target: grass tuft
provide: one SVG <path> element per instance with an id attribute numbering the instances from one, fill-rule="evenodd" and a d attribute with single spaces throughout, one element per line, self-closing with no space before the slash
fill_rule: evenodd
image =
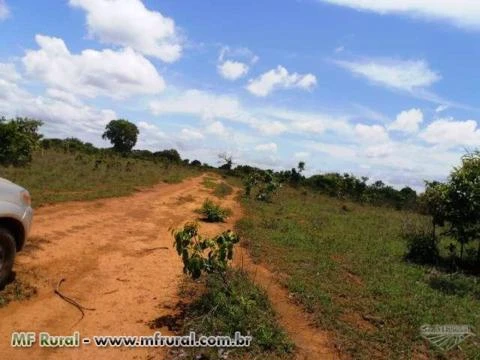
<path id="1" fill-rule="evenodd" d="M 231 215 L 231 210 L 223 208 L 218 204 L 207 198 L 202 205 L 201 209 L 197 209 L 197 212 L 203 216 L 203 220 L 209 222 L 223 222 Z"/>
<path id="2" fill-rule="evenodd" d="M 27 283 L 18 280 L 14 280 L 14 281 L 7 285 L 4 289 L 0 291 L 0 308 L 7 305 L 10 301 L 24 300 L 28 299 L 36 294 L 37 292 L 36 288 Z"/>
<path id="3" fill-rule="evenodd" d="M 224 182 L 218 183 L 215 187 L 213 194 L 214 195 L 219 198 L 223 198 L 233 193 L 233 188 L 229 185 Z"/>
<path id="4" fill-rule="evenodd" d="M 223 280 L 219 275 L 212 274 L 207 277 L 205 283 L 205 291 L 192 303 L 183 310 L 184 321 L 183 319 L 182 333 L 187 334 L 191 331 L 205 335 L 224 335 L 233 337 L 237 331 L 244 335 L 251 335 L 253 338 L 251 346 L 247 348 L 225 349 L 228 353 L 228 359 L 252 359 L 256 358 L 269 359 L 293 359 L 293 346 L 282 329 L 278 325 L 275 318 L 275 314 L 265 292 L 252 283 L 247 274 L 240 270 L 230 270 L 227 275 L 229 285 L 227 289 Z M 198 358 L 214 360 L 225 359 L 225 350 L 200 348 L 200 349 L 187 349 L 188 354 L 187 358 Z"/>

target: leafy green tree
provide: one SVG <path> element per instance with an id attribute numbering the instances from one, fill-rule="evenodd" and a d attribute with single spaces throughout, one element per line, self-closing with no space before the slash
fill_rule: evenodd
<path id="1" fill-rule="evenodd" d="M 37 120 L 26 118 L 19 118 L 7 120 L 6 118 L 2 117 L 0 119 L 0 164 L 5 165 L 21 166 L 31 162 L 33 152 L 39 147 L 42 136 L 38 132 L 39 127 L 42 125 L 42 122 Z"/>
<path id="2" fill-rule="evenodd" d="M 450 234 L 454 236 L 461 245 L 460 259 L 463 259 L 464 246 L 472 240 L 479 239 L 480 225 L 480 151 L 476 151 L 462 156 L 462 162 L 461 166 L 454 169 L 450 176 L 446 192 L 446 219 L 450 225 Z M 480 264 L 480 241 L 477 256 L 477 260 Z"/>
<path id="3" fill-rule="evenodd" d="M 117 120 L 113 120 L 109 122 L 106 127 L 106 130 L 102 136 L 103 139 L 108 139 L 113 145 L 114 150 L 123 153 L 129 153 L 136 144 L 139 131 L 136 125 L 132 123 L 127 120 L 121 119 Z"/>
<path id="4" fill-rule="evenodd" d="M 432 229 L 433 241 L 436 241 L 436 226 L 444 226 L 445 222 L 446 214 L 446 207 L 447 185 L 439 182 L 433 181 L 435 182 L 426 182 L 426 187 L 425 191 L 420 200 L 420 205 L 425 211 L 428 214 L 432 217 Z"/>

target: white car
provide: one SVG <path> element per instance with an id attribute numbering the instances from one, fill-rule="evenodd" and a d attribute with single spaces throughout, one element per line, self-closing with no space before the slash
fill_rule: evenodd
<path id="1" fill-rule="evenodd" d="M 5 179 L 0 178 L 0 290 L 9 279 L 12 270 L 16 253 L 22 249 L 30 229 L 33 216 L 33 211 L 31 207 L 31 198 L 29 192 L 23 188 Z"/>

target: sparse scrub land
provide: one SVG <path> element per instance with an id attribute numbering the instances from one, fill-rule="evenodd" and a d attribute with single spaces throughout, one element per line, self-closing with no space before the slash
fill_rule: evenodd
<path id="1" fill-rule="evenodd" d="M 119 122 L 113 121 L 109 124 L 104 135 L 114 143 L 114 149 L 100 149 L 74 138 L 62 139 L 42 139 L 38 132 L 42 122 L 35 120 L 23 118 L 8 120 L 0 117 L 0 176 L 17 183 L 30 190 L 35 206 L 57 202 L 75 200 L 86 200 L 127 195 L 142 187 L 151 186 L 160 182 L 177 183 L 187 177 L 200 173 L 202 167 L 185 165 L 176 150 L 165 150 L 153 153 L 145 150 L 130 150 L 136 141 L 137 130 L 124 120 Z"/>
<path id="2" fill-rule="evenodd" d="M 223 222 L 231 215 L 231 210 L 223 208 L 218 204 L 207 198 L 203 203 L 201 208 L 197 209 L 198 214 L 203 215 L 202 220 L 209 222 Z"/>
<path id="3" fill-rule="evenodd" d="M 36 205 L 71 200 L 84 200 L 125 195 L 159 182 L 174 183 L 206 171 L 219 174 L 236 185 L 243 181 L 245 195 L 242 199 L 246 215 L 236 227 L 255 258 L 266 261 L 283 275 L 282 280 L 296 302 L 312 315 L 316 325 L 331 332 L 340 351 L 355 359 L 413 358 L 417 356 L 459 359 L 474 358 L 478 353 L 478 341 L 470 339 L 444 355 L 420 337 L 419 326 L 426 324 L 464 324 L 480 330 L 480 290 L 478 278 L 480 271 L 480 151 L 463 156 L 461 166 L 454 169 L 445 183 L 427 183 L 425 193 L 419 195 L 409 187 L 397 190 L 379 181 L 368 183 L 368 179 L 346 174 L 330 173 L 304 177 L 305 162 L 290 170 L 277 172 L 242 165 L 234 167 L 232 158 L 224 153 L 220 157 L 224 164 L 215 170 L 197 161 L 182 160 L 179 153 L 173 149 L 159 151 L 133 150 L 139 130 L 126 120 L 111 121 L 103 137 L 112 141 L 113 149 L 100 149 L 76 139 L 42 139 L 37 131 L 42 122 L 20 118 L 9 121 L 2 118 L 0 122 L 0 175 L 29 189 Z M 186 308 L 181 330 L 185 333 L 191 330 L 204 334 L 222 334 L 232 336 L 235 331 L 251 334 L 256 340 L 248 355 L 274 359 L 291 357 L 292 346 L 277 324 L 265 293 L 254 286 L 242 271 L 232 270 L 229 264 L 239 237 L 230 230 L 212 238 L 201 237 L 196 223 L 190 223 L 173 232 L 176 249 L 184 264 L 184 270 L 192 279 L 201 279 L 204 291 Z M 198 211 L 206 222 L 224 222 L 231 212 L 207 198 Z M 224 198 L 232 194 L 234 189 L 222 180 L 207 174 L 201 183 L 215 197 Z M 29 297 L 34 290 L 14 281 L 0 295 L 0 307 L 9 301 Z M 191 349 L 191 355 L 219 359 L 226 355 L 213 350 Z M 191 196 L 177 198 L 177 206 L 194 201 Z M 246 358 L 242 350 L 234 350 L 228 358 Z"/>
<path id="4" fill-rule="evenodd" d="M 175 183 L 199 173 L 196 169 L 178 164 L 163 163 L 161 162 L 155 163 L 149 160 L 125 158 L 114 154 L 108 155 L 92 155 L 81 153 L 71 153 L 50 149 L 36 152 L 30 165 L 26 167 L 0 167 L 0 176 L 16 182 L 31 191 L 35 207 L 48 203 L 76 200 L 86 200 L 127 195 L 142 187 L 152 186 L 160 182 Z"/>
<path id="5" fill-rule="evenodd" d="M 402 227 L 406 218 L 412 217 L 426 228 L 432 221 L 429 217 L 407 212 L 350 203 L 312 192 L 302 195 L 302 189 L 284 188 L 277 196 L 273 204 L 244 199 L 245 217 L 238 224 L 238 231 L 256 257 L 269 260 L 275 268 L 287 276 L 285 284 L 296 300 L 307 311 L 312 313 L 318 326 L 333 331 L 335 340 L 340 349 L 356 359 L 412 358 L 414 354 L 425 352 L 438 355 L 419 334 L 419 327 L 424 324 L 469 324 L 475 329 L 480 327 L 480 319 L 473 315 L 480 313 L 480 304 L 478 300 L 478 280 L 474 277 L 459 273 L 452 275 L 435 266 L 421 266 L 404 261 L 407 245 L 402 235 Z M 467 341 L 461 345 L 463 350 L 454 350 L 448 354 L 448 358 L 471 358 L 478 353 L 472 342 Z M 451 240 L 444 238 L 438 247 L 441 256 L 449 257 L 449 250 L 445 248 Z M 341 210 L 344 204 L 352 211 Z M 471 243 L 469 249 L 474 249 Z"/>

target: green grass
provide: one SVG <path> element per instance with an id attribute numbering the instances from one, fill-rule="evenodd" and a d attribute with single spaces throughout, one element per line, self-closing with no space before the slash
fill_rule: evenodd
<path id="1" fill-rule="evenodd" d="M 8 179 L 28 189 L 32 194 L 34 206 L 38 206 L 48 203 L 76 200 L 87 200 L 128 195 L 140 188 L 151 186 L 160 182 L 177 183 L 189 176 L 200 174 L 199 170 L 180 165 L 164 163 L 156 163 L 151 161 L 125 158 L 117 156 L 101 158 L 93 155 L 64 153 L 52 150 L 36 153 L 33 161 L 29 166 L 20 168 L 0 167 L 0 176 Z"/>
<path id="2" fill-rule="evenodd" d="M 225 335 L 233 337 L 237 331 L 244 335 L 250 334 L 253 338 L 251 346 L 247 348 L 228 349 L 228 359 L 293 359 L 293 346 L 277 323 L 271 305 L 265 292 L 257 287 L 248 277 L 245 273 L 239 270 L 230 270 L 227 274 L 229 289 L 227 290 L 220 276 L 212 274 L 206 277 L 205 287 L 200 296 L 194 296 L 190 293 L 183 293 L 187 300 L 193 297 L 197 298 L 185 308 L 183 315 L 183 322 L 180 333 L 189 334 L 191 330 L 204 335 Z M 199 358 L 212 360 L 223 359 L 217 349 L 183 349 L 187 352 L 189 360 Z M 191 291 L 191 284 L 186 287 Z"/>
<path id="3" fill-rule="evenodd" d="M 216 188 L 218 184 L 217 183 L 218 178 L 210 176 L 205 176 L 202 182 L 202 184 L 205 188 L 209 189 L 213 189 L 212 190 Z"/>
<path id="4" fill-rule="evenodd" d="M 223 198 L 233 193 L 233 188 L 229 185 L 224 182 L 220 182 L 222 183 L 217 184 L 214 189 L 213 194 L 214 195 L 219 198 Z"/>
<path id="5" fill-rule="evenodd" d="M 195 211 L 203 216 L 202 220 L 209 222 L 224 222 L 231 214 L 231 210 L 223 208 L 218 204 L 207 198 L 203 203 L 201 208 L 200 208 Z"/>
<path id="6" fill-rule="evenodd" d="M 424 324 L 469 324 L 478 332 L 480 327 L 479 279 L 461 274 L 449 275 L 434 268 L 407 263 L 404 259 L 407 243 L 401 236 L 402 225 L 406 218 L 414 218 L 418 221 L 428 221 L 420 215 L 344 202 L 328 197 L 284 188 L 272 204 L 267 204 L 253 200 L 244 200 L 245 217 L 237 224 L 238 231 L 255 257 L 270 264 L 276 269 L 287 275 L 286 285 L 296 300 L 307 311 L 312 313 L 318 326 L 331 331 L 340 350 L 355 359 L 410 359 L 421 353 L 434 357 L 447 359 L 478 358 L 480 351 L 469 341 L 462 344 L 463 351 L 456 350 L 444 355 L 433 349 L 420 336 L 419 327 Z"/>
<path id="7" fill-rule="evenodd" d="M 9 302 L 13 301 L 24 300 L 28 299 L 36 294 L 37 292 L 36 288 L 27 283 L 23 282 L 19 280 L 15 280 L 8 284 L 5 288 L 0 291 L 0 308 L 7 305 Z"/>

